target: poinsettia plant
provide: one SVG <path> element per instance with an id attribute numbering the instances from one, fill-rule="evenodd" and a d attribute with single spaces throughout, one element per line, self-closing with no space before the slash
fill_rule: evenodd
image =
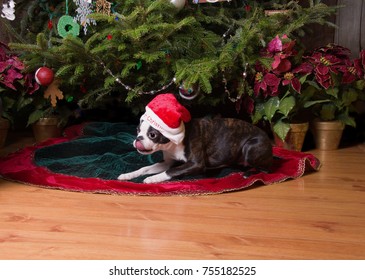
<path id="1" fill-rule="evenodd" d="M 267 120 L 271 125 L 274 133 L 284 140 L 290 129 L 290 123 L 297 122 L 303 122 L 302 118 L 303 114 L 305 98 L 301 93 L 302 84 L 306 77 L 310 72 L 312 68 L 305 64 L 301 64 L 301 53 L 297 50 L 295 41 L 284 35 L 282 36 L 277 36 L 269 42 L 267 46 L 261 53 L 261 58 L 259 63 L 255 67 L 256 72 L 255 76 L 253 96 L 254 104 L 254 111 L 252 117 L 253 122 L 256 123 L 261 120 Z"/>
<path id="2" fill-rule="evenodd" d="M 0 99 L 2 106 L 2 111 L 1 113 L 2 117 L 9 119 L 11 121 L 13 121 L 16 111 L 24 105 L 22 97 L 24 94 L 31 95 L 39 89 L 39 85 L 35 82 L 34 77 L 35 76 L 30 73 L 27 74 L 23 72 L 24 68 L 25 68 L 23 63 L 17 55 L 11 53 L 7 45 L 0 42 Z"/>
<path id="3" fill-rule="evenodd" d="M 21 115 L 27 118 L 27 126 L 34 123 L 43 117 L 58 116 L 60 121 L 58 125 L 64 125 L 73 113 L 66 105 L 57 103 L 61 91 L 58 88 L 56 83 L 53 83 L 47 87 L 39 85 L 36 81 L 34 71 L 29 71 L 20 56 L 12 53 L 9 47 L 5 44 L 0 42 L 0 102 L 1 116 L 13 122 L 16 115 Z"/>
<path id="4" fill-rule="evenodd" d="M 304 57 L 304 64 L 311 70 L 305 82 L 307 86 L 303 93 L 310 99 L 305 103 L 305 107 L 311 107 L 315 116 L 321 120 L 328 121 L 339 120 L 346 125 L 357 126 L 351 113 L 355 112 L 355 103 L 359 100 L 365 100 L 365 49 L 360 52 L 359 58 L 355 59 L 351 59 L 351 53 L 349 49 L 335 44 L 330 44 L 326 46 L 316 49 L 309 55 Z"/>

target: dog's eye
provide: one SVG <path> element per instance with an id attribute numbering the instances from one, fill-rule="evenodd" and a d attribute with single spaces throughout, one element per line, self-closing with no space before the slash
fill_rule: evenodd
<path id="1" fill-rule="evenodd" d="M 149 132 L 148 137 L 151 139 L 155 139 L 157 136 L 158 135 L 154 132 Z"/>

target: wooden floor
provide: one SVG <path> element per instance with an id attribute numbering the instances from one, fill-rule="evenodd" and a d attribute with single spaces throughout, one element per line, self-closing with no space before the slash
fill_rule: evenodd
<path id="1" fill-rule="evenodd" d="M 0 259 L 365 259 L 365 144 L 359 144 L 354 146 L 333 151 L 310 151 L 322 161 L 322 166 L 319 172 L 308 174 L 299 179 L 273 185 L 259 187 L 242 191 L 217 195 L 186 197 L 159 197 L 125 196 L 77 193 L 46 189 L 0 180 Z M 31 138 L 23 137 L 21 141 L 13 142 L 0 151 L 2 155 L 26 143 L 33 142 Z"/>

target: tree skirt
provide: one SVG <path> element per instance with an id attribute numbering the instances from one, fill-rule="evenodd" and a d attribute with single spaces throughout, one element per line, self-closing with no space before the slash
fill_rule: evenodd
<path id="1" fill-rule="evenodd" d="M 114 194 L 149 195 L 189 195 L 212 194 L 241 190 L 253 185 L 267 185 L 301 177 L 307 172 L 316 171 L 320 168 L 320 161 L 311 154 L 286 150 L 278 147 L 273 148 L 275 157 L 272 174 L 258 173 L 244 179 L 242 170 L 227 168 L 213 171 L 203 176 L 185 177 L 180 180 L 151 184 L 142 183 L 143 177 L 130 181 L 120 181 L 115 179 L 122 173 L 129 172 L 153 163 L 162 159 L 162 155 L 158 153 L 147 156 L 139 154 L 132 145 L 135 135 L 135 126 L 122 123 L 109 123 L 101 122 L 76 125 L 66 129 L 63 137 L 50 139 L 38 145 L 27 147 L 0 159 L 0 176 L 5 179 L 46 188 L 83 192 Z"/>

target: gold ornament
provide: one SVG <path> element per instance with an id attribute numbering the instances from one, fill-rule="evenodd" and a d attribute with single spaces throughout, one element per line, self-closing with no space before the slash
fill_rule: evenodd
<path id="1" fill-rule="evenodd" d="M 56 107 L 57 103 L 57 99 L 60 100 L 64 98 L 63 93 L 59 88 L 60 82 L 62 82 L 58 79 L 54 79 L 53 81 L 44 92 L 44 98 L 48 99 L 49 97 L 51 100 L 52 107 Z"/>
<path id="2" fill-rule="evenodd" d="M 99 13 L 105 14 L 109 16 L 110 16 L 111 8 L 111 3 L 105 0 L 97 0 L 96 3 L 96 12 Z"/>

